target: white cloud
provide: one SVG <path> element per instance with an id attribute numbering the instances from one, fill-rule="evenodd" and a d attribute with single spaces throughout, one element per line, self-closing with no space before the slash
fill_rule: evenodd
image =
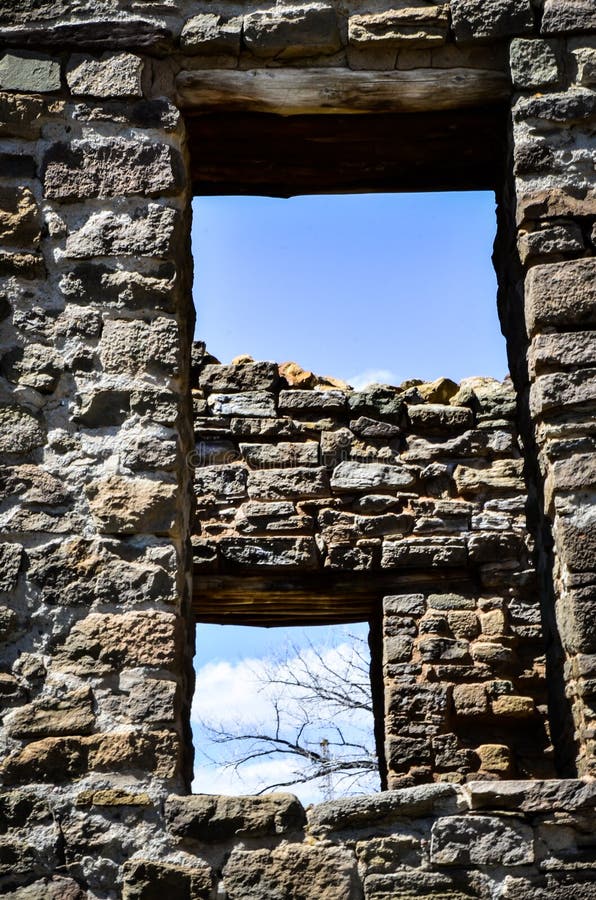
<path id="1" fill-rule="evenodd" d="M 356 390 L 361 390 L 374 383 L 387 384 L 395 384 L 397 379 L 395 373 L 386 369 L 368 369 L 347 379 L 348 383 Z"/>

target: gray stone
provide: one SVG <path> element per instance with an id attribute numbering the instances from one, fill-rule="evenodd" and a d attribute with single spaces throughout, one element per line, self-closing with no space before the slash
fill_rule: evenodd
<path id="1" fill-rule="evenodd" d="M 208 842 L 216 842 L 243 835 L 258 836 L 281 834 L 301 829 L 305 821 L 304 809 L 294 795 L 282 793 L 260 796 L 227 797 L 201 794 L 183 797 L 169 796 L 165 813 L 168 830 L 177 837 Z"/>
<path id="2" fill-rule="evenodd" d="M 530 813 L 551 813 L 556 811 L 569 812 L 586 809 L 591 810 L 596 802 L 596 784 L 573 779 L 558 779 L 531 782 L 525 781 L 490 782 L 482 781 L 473 781 L 467 784 L 465 790 L 469 796 L 471 809 L 508 809 Z"/>
<path id="3" fill-rule="evenodd" d="M 346 396 L 344 392 L 335 390 L 323 391 L 294 389 L 296 390 L 282 390 L 279 395 L 279 409 L 282 413 L 287 412 L 294 413 L 304 411 L 310 412 L 315 411 L 324 411 L 326 415 L 332 412 L 340 412 L 344 410 L 346 403 Z"/>
<path id="4" fill-rule="evenodd" d="M 596 111 L 596 99 L 594 92 L 586 88 L 577 88 L 572 91 L 556 93 L 535 94 L 531 97 L 519 99 L 514 108 L 514 118 L 517 122 L 528 119 L 542 120 L 562 124 L 591 119 Z M 560 211 L 559 215 L 572 214 L 581 214 L 581 208 L 571 206 L 568 210 Z M 553 209 L 552 215 L 557 215 L 557 210 Z"/>
<path id="5" fill-rule="evenodd" d="M 231 365 L 207 364 L 201 369 L 198 381 L 200 387 L 206 391 L 228 393 L 246 391 L 273 391 L 280 382 L 280 378 L 277 365 L 272 362 L 251 362 Z"/>
<path id="6" fill-rule="evenodd" d="M 367 492 L 371 490 L 380 490 L 393 491 L 411 488 L 416 483 L 416 477 L 411 469 L 398 465 L 389 465 L 374 463 L 365 463 L 350 461 L 344 461 L 339 463 L 332 473 L 331 486 L 334 491 L 343 492 Z"/>
<path id="7" fill-rule="evenodd" d="M 547 413 L 551 414 L 562 409 L 583 404 L 591 404 L 596 398 L 596 369 L 581 369 L 577 371 L 538 376 L 530 390 L 530 410 L 533 416 L 537 417 Z"/>
<path id="8" fill-rule="evenodd" d="M 8 543 L 4 542 L 0 544 L 0 593 L 12 591 L 16 586 L 18 574 L 21 566 L 23 553 L 23 549 L 21 545 L 17 543 Z"/>
<path id="9" fill-rule="evenodd" d="M 257 57 L 286 59 L 317 56 L 334 53 L 341 48 L 341 43 L 335 11 L 331 5 L 320 5 L 313 5 L 279 7 L 249 13 L 244 17 L 243 40 L 249 51 Z"/>
<path id="10" fill-rule="evenodd" d="M 389 439 L 397 437 L 401 434 L 401 430 L 398 426 L 388 423 L 369 418 L 365 416 L 362 416 L 357 419 L 350 422 L 349 427 L 351 431 L 360 436 L 381 439 Z M 332 433 L 337 435 L 337 432 Z"/>
<path id="11" fill-rule="evenodd" d="M 242 443 L 239 445 L 242 456 L 251 468 L 259 469 L 308 466 L 319 466 L 319 443 L 314 441 L 297 443 L 281 441 L 273 445 L 269 444 L 246 444 Z"/>
<path id="12" fill-rule="evenodd" d="M 315 542 L 312 537 L 307 538 L 277 537 L 273 538 L 229 537 L 223 537 L 218 542 L 218 547 L 224 561 L 240 566 L 277 569 L 296 568 L 302 571 L 309 570 L 317 567 L 318 561 Z"/>
<path id="13" fill-rule="evenodd" d="M 429 404 L 408 405 L 407 412 L 412 430 L 432 431 L 440 433 L 455 429 L 470 429 L 473 425 L 473 414 L 471 409 L 465 406 L 459 407 L 451 405 L 428 403 Z"/>
<path id="14" fill-rule="evenodd" d="M 150 203 L 131 213 L 116 213 L 108 209 L 91 213 L 85 223 L 69 234 L 66 240 L 65 254 L 66 258 L 92 259 L 98 256 L 126 256 L 143 255 L 152 257 L 163 258 L 170 255 L 180 213 L 176 209 L 154 203 Z"/>
<path id="15" fill-rule="evenodd" d="M 330 493 L 328 476 L 325 468 L 311 468 L 299 467 L 295 468 L 262 470 L 250 471 L 248 478 L 248 494 L 251 498 L 264 500 L 303 499 L 326 496 Z"/>
<path id="16" fill-rule="evenodd" d="M 546 34 L 591 31 L 596 29 L 596 10 L 591 0 L 545 0 L 542 22 L 542 32 Z"/>
<path id="17" fill-rule="evenodd" d="M 69 144 L 61 142 L 50 145 L 43 158 L 42 175 L 45 197 L 65 201 L 81 200 L 91 197 L 105 198 L 141 194 L 145 196 L 164 196 L 181 192 L 184 181 L 183 163 L 178 151 L 167 144 L 136 139 L 132 141 L 121 138 L 114 138 L 110 140 L 95 141 L 77 140 Z"/>
<path id="18" fill-rule="evenodd" d="M 143 60 L 138 56 L 128 53 L 114 53 L 106 52 L 98 59 L 80 54 L 71 55 L 66 71 L 66 80 L 71 93 L 76 96 L 84 95 L 99 98 L 115 98 L 142 97 Z"/>
<path id="19" fill-rule="evenodd" d="M 529 826 L 509 818 L 477 816 L 452 816 L 439 819 L 432 827 L 431 850 L 431 862 L 438 865 L 466 866 L 470 865 L 493 866 L 514 866 L 534 863 L 533 831 Z"/>
<path id="20" fill-rule="evenodd" d="M 384 385 L 373 385 L 363 391 L 348 394 L 348 401 L 350 410 L 357 415 L 385 419 L 389 421 L 399 423 L 402 417 L 404 406 L 402 392 L 397 388 Z"/>
<path id="21" fill-rule="evenodd" d="M 510 51 L 510 64 L 513 83 L 516 88 L 527 90 L 534 90 L 549 86 L 557 86 L 560 81 L 560 75 L 556 44 L 545 40 L 516 38 L 512 41 Z"/>
<path id="22" fill-rule="evenodd" d="M 131 375 L 153 372 L 164 372 L 173 376 L 178 374 L 178 365 L 180 346 L 180 337 L 177 323 L 171 319 L 159 315 L 148 323 L 142 320 L 110 319 L 105 322 L 98 348 L 101 362 L 105 371 L 116 374 L 127 373 Z"/>
<path id="23" fill-rule="evenodd" d="M 423 594 L 405 594 L 403 595 L 392 595 L 383 597 L 383 612 L 385 616 L 422 616 L 426 610 L 426 602 Z"/>
<path id="24" fill-rule="evenodd" d="M 199 496 L 212 494 L 227 499 L 246 497 L 247 469 L 240 465 L 212 465 L 196 468 L 194 474 L 194 489 Z"/>
<path id="25" fill-rule="evenodd" d="M 24 93 L 43 93 L 59 91 L 61 89 L 60 62 L 48 56 L 24 52 L 13 53 L 9 52 L 4 54 L 0 62 L 0 89 L 11 91 L 18 91 Z"/>
<path id="26" fill-rule="evenodd" d="M 534 22 L 530 0 L 451 0 L 451 10 L 456 41 L 503 38 L 532 31 Z"/>
<path id="27" fill-rule="evenodd" d="M 581 229 L 575 222 L 560 222 L 556 224 L 546 223 L 534 231 L 520 231 L 518 238 L 518 248 L 523 263 L 543 257 L 561 256 L 570 253 L 578 253 L 584 250 L 585 244 Z"/>
<path id="28" fill-rule="evenodd" d="M 241 38 L 243 21 L 241 16 L 231 17 L 216 13 L 206 12 L 194 16 L 185 23 L 180 36 L 180 46 L 183 51 L 190 54 L 221 55 L 230 54 L 236 57 L 240 51 Z"/>
<path id="29" fill-rule="evenodd" d="M 330 833 L 340 831 L 350 831 L 362 825 L 367 827 L 388 824 L 399 819 L 410 818 L 423 818 L 430 815 L 453 813 L 464 805 L 461 789 L 453 785 L 445 784 L 428 784 L 394 791 L 386 791 L 366 797 L 353 797 L 334 800 L 322 803 L 308 809 L 307 814 L 309 829 L 314 835 L 322 837 Z"/>
<path id="30" fill-rule="evenodd" d="M 434 567 L 447 566 L 464 566 L 467 562 L 467 552 L 464 540 L 459 538 L 427 537 L 429 538 L 408 538 L 398 541 L 385 540 L 383 544 L 382 561 L 382 568 L 421 567 L 430 566 Z"/>
<path id="31" fill-rule="evenodd" d="M 587 40 L 579 38 L 580 45 L 576 47 L 572 47 L 572 51 L 576 61 L 577 67 L 577 81 L 583 85 L 592 86 L 596 84 L 596 42 L 594 39 L 586 41 Z M 585 42 L 588 46 L 581 46 Z"/>
<path id="32" fill-rule="evenodd" d="M 274 394 L 264 391 L 248 391 L 243 393 L 230 394 L 224 393 L 212 393 L 208 399 L 208 405 L 214 415 L 221 416 L 266 417 L 274 417 L 276 413 Z"/>
<path id="33" fill-rule="evenodd" d="M 43 425 L 38 416 L 23 407 L 8 405 L 0 405 L 0 453 L 27 453 L 44 444 L 46 437 Z"/>

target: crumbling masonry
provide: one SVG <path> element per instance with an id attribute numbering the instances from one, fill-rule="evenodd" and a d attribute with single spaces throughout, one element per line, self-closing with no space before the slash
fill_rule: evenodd
<path id="1" fill-rule="evenodd" d="M 16 898 L 182 898 L 190 900 L 559 900 L 596 898 L 596 559 L 594 432 L 596 390 L 596 9 L 593 0 L 383 0 L 256 3 L 230 0 L 4 0 L 0 9 L 0 384 L 1 666 L 0 894 Z M 354 390 L 291 367 L 248 361 L 222 367 L 192 340 L 190 201 L 192 194 L 465 189 L 495 189 L 499 222 L 494 255 L 512 382 L 479 379 Z M 289 794 L 240 799 L 191 795 L 190 711 L 195 622 L 335 622 L 370 620 L 379 763 L 388 792 L 304 809 Z"/>

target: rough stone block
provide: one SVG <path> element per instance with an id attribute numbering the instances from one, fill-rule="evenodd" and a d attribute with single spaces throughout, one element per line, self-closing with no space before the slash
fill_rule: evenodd
<path id="1" fill-rule="evenodd" d="M 383 610 L 384 616 L 413 616 L 417 617 L 423 615 L 426 610 L 426 601 L 423 594 L 405 594 L 403 595 L 391 595 L 383 598 Z"/>
<path id="2" fill-rule="evenodd" d="M 194 489 L 198 496 L 211 494 L 229 499 L 246 497 L 247 469 L 240 465 L 213 465 L 196 468 L 194 475 Z"/>
<path id="3" fill-rule="evenodd" d="M 18 576 L 21 566 L 23 555 L 23 549 L 20 543 L 0 543 L 0 593 L 11 592 L 16 586 Z"/>
<path id="4" fill-rule="evenodd" d="M 577 69 L 577 80 L 580 84 L 593 87 L 596 83 L 596 40 L 577 39 L 579 46 L 572 46 L 572 51 L 576 61 Z"/>
<path id="5" fill-rule="evenodd" d="M 280 378 L 277 365 L 273 362 L 250 362 L 233 365 L 208 364 L 201 369 L 198 381 L 199 386 L 206 391 L 228 393 L 247 391 L 251 392 L 260 391 L 273 391 L 280 382 Z"/>
<path id="6" fill-rule="evenodd" d="M 209 12 L 205 12 L 194 16 L 185 23 L 180 36 L 180 46 L 185 53 L 192 54 L 219 55 L 228 55 L 239 56 L 240 50 L 243 20 L 241 16 L 232 17 Z"/>
<path id="7" fill-rule="evenodd" d="M 212 896 L 213 878 L 210 867 L 201 863 L 191 866 L 177 866 L 164 863 L 140 859 L 125 862 L 123 869 L 124 880 L 121 900 L 162 900 L 162 898 L 180 898 L 180 900 L 208 900 Z"/>
<path id="8" fill-rule="evenodd" d="M 585 244 L 581 229 L 576 223 L 561 221 L 555 224 L 547 222 L 534 231 L 521 231 L 518 236 L 518 247 L 521 259 L 523 263 L 543 257 L 554 257 L 580 253 L 585 249 Z"/>
<path id="9" fill-rule="evenodd" d="M 303 411 L 307 412 L 320 411 L 327 415 L 332 412 L 340 412 L 345 409 L 346 401 L 345 392 L 332 390 L 327 391 L 305 390 L 296 389 L 294 390 L 282 390 L 279 395 L 279 409 L 281 413 L 287 412 L 294 413 Z"/>
<path id="10" fill-rule="evenodd" d="M 105 371 L 117 374 L 128 373 L 132 375 L 146 373 L 156 370 L 172 375 L 177 374 L 180 351 L 180 337 L 176 321 L 163 317 L 157 317 L 149 323 L 139 320 L 110 319 L 105 322 L 99 346 L 100 360 Z"/>
<path id="11" fill-rule="evenodd" d="M 448 29 L 448 11 L 445 5 L 429 5 L 418 7 L 414 6 L 374 13 L 351 15 L 348 21 L 348 39 L 351 46 L 377 49 L 381 47 L 417 49 L 444 44 L 447 37 Z"/>
<path id="12" fill-rule="evenodd" d="M 434 537 L 430 538 L 408 538 L 398 541 L 383 541 L 382 562 L 382 568 L 421 567 L 429 566 L 434 567 L 467 565 L 467 553 L 465 543 L 461 538 L 447 538 Z"/>
<path id="13" fill-rule="evenodd" d="M 382 419 L 399 423 L 402 417 L 404 406 L 402 392 L 397 388 L 384 385 L 375 385 L 365 390 L 348 394 L 349 409 L 356 415 L 370 417 L 374 419 Z"/>
<path id="14" fill-rule="evenodd" d="M 440 819 L 433 824 L 431 835 L 431 862 L 437 865 L 460 866 L 478 865 L 485 866 L 508 866 L 527 865 L 534 862 L 533 832 L 529 826 L 515 820 L 490 816 L 453 816 Z"/>
<path id="15" fill-rule="evenodd" d="M 330 492 L 327 472 L 325 468 L 299 468 L 256 470 L 249 473 L 248 480 L 248 494 L 251 498 L 264 500 L 295 499 L 303 499 L 328 496 Z"/>
<path id="16" fill-rule="evenodd" d="M 44 193 L 47 198 L 63 201 L 84 200 L 91 197 L 105 198 L 139 195 L 150 196 L 163 196 L 180 193 L 184 183 L 184 168 L 180 154 L 169 145 L 152 141 L 128 140 L 124 138 L 116 137 L 108 141 L 104 140 L 98 141 L 77 140 L 70 143 L 58 142 L 50 146 L 44 155 L 42 166 Z"/>
<path id="17" fill-rule="evenodd" d="M 451 0 L 451 9 L 456 41 L 463 42 L 473 40 L 502 38 L 533 31 L 534 21 L 530 0 Z"/>
<path id="18" fill-rule="evenodd" d="M 360 890 L 355 857 L 344 848 L 302 844 L 284 844 L 272 850 L 247 850 L 235 849 L 228 859 L 223 871 L 223 882 L 228 900 L 271 900 L 278 897 L 290 897 L 295 900 L 349 900 L 358 896 Z"/>
<path id="19" fill-rule="evenodd" d="M 400 465 L 390 465 L 374 463 L 363 463 L 352 461 L 341 461 L 334 470 L 331 477 L 331 486 L 334 491 L 343 492 L 393 491 L 410 489 L 416 482 L 416 477 L 412 470 Z"/>
<path id="20" fill-rule="evenodd" d="M 5 92 L 0 92 L 0 135 L 14 138 L 33 139 L 39 136 L 41 129 L 41 124 L 51 111 L 43 98 L 32 95 L 15 95 Z"/>
<path id="21" fill-rule="evenodd" d="M 45 443 L 46 437 L 45 429 L 39 417 L 26 408 L 13 405 L 0 405 L 0 453 L 19 454 L 27 453 Z"/>
<path id="22" fill-rule="evenodd" d="M 319 443 L 314 441 L 302 442 L 286 442 L 282 441 L 275 444 L 247 444 L 241 443 L 239 447 L 243 458 L 253 469 L 261 469 L 289 467 L 314 466 L 319 466 Z"/>
<path id="23" fill-rule="evenodd" d="M 545 0 L 542 22 L 542 32 L 545 34 L 583 32 L 596 30 L 596 11 L 592 0 Z"/>
<path id="24" fill-rule="evenodd" d="M 205 795 L 196 795 L 185 797 L 169 796 L 165 813 L 168 830 L 178 838 L 204 841 L 209 843 L 223 841 L 242 835 L 254 837 L 279 834 L 300 829 L 306 821 L 304 809 L 295 796 L 283 793 L 274 793 L 264 796 L 248 796 L 236 797 Z"/>
<path id="25" fill-rule="evenodd" d="M 45 55 L 23 52 L 7 52 L 0 61 L 0 88 L 4 90 L 26 93 L 45 93 L 59 91 L 61 87 L 60 68 L 60 61 Z"/>
<path id="26" fill-rule="evenodd" d="M 276 413 L 274 394 L 266 391 L 245 391 L 247 392 L 230 394 L 226 393 L 212 393 L 208 399 L 208 405 L 213 415 L 220 416 L 267 417 L 274 417 Z"/>
<path id="27" fill-rule="evenodd" d="M 24 248 L 38 247 L 40 239 L 40 228 L 38 207 L 32 192 L 27 188 L 15 186 L 14 187 L 0 186 L 0 241 L 9 246 L 20 246 Z"/>
<path id="28" fill-rule="evenodd" d="M 0 276 L 13 276 L 28 280 L 44 279 L 46 275 L 45 263 L 40 253 L 12 252 L 0 248 Z"/>
<path id="29" fill-rule="evenodd" d="M 453 691 L 453 702 L 457 716 L 471 717 L 482 716 L 486 714 L 488 710 L 488 700 L 486 688 L 484 684 L 463 684 L 459 685 L 455 685 Z"/>
<path id="30" fill-rule="evenodd" d="M 69 300 L 76 300 L 77 304 L 101 305 L 129 311 L 144 310 L 153 313 L 157 311 L 173 312 L 176 298 L 174 267 L 168 263 L 158 263 L 149 274 L 113 267 L 103 263 L 83 262 L 75 265 L 60 278 L 59 285 L 62 295 Z"/>
<path id="31" fill-rule="evenodd" d="M 302 570 L 311 570 L 317 567 L 318 561 L 314 538 L 274 537 L 276 538 L 224 537 L 218 541 L 219 551 L 223 560 L 235 566 L 239 566 L 278 569 L 296 568 Z"/>
<path id="32" fill-rule="evenodd" d="M 176 662 L 180 628 L 180 623 L 174 614 L 154 611 L 146 611 L 137 613 L 113 614 L 91 614 L 74 625 L 64 643 L 56 652 L 55 663 L 57 670 L 73 672 L 80 675 L 89 674 L 101 674 L 141 666 L 160 669 L 171 669 Z"/>
<path id="33" fill-rule="evenodd" d="M 474 468 L 461 465 L 456 467 L 453 475 L 458 492 L 463 495 L 483 493 L 502 492 L 525 492 L 525 484 L 523 476 L 524 463 L 522 459 L 506 459 L 502 460 L 494 460 L 488 468 Z"/>
<path id="34" fill-rule="evenodd" d="M 429 403 L 423 404 L 408 405 L 407 412 L 411 427 L 415 431 L 431 431 L 441 433 L 447 432 L 453 429 L 468 429 L 473 427 L 473 413 L 471 409 L 465 406 L 460 407 L 451 405 Z"/>
<path id="35" fill-rule="evenodd" d="M 530 388 L 530 412 L 535 418 L 548 413 L 553 413 L 565 408 L 592 403 L 596 400 L 596 369 L 581 369 L 577 371 L 564 372 L 538 376 Z"/>
<path id="36" fill-rule="evenodd" d="M 177 510 L 177 486 L 171 483 L 143 478 L 130 478 L 114 475 L 90 482 L 86 487 L 90 510 L 98 528 L 104 533 L 162 533 L 170 531 L 174 524 Z"/>
<path id="37" fill-rule="evenodd" d="M 180 214 L 176 209 L 155 203 L 151 203 L 131 213 L 117 213 L 107 210 L 92 213 L 84 223 L 69 234 L 66 240 L 65 254 L 66 258 L 91 259 L 98 256 L 133 256 L 137 255 L 163 258 L 170 255 Z"/>
<path id="38" fill-rule="evenodd" d="M 558 85 L 560 81 L 560 75 L 556 44 L 551 41 L 539 39 L 529 39 L 517 38 L 512 41 L 510 51 L 510 67 L 514 87 L 524 90 L 535 90 L 545 87 Z"/>
<path id="39" fill-rule="evenodd" d="M 69 89 L 74 96 L 88 96 L 98 98 L 135 98 L 142 97 L 142 88 L 143 60 L 138 56 L 128 53 L 114 53 L 106 52 L 98 59 L 80 54 L 71 55 L 66 71 L 66 78 Z"/>
<path id="40" fill-rule="evenodd" d="M 593 572 L 595 567 L 596 553 L 596 514 L 594 510 L 588 507 L 579 512 L 573 517 L 561 518 L 556 525 L 555 538 L 556 550 L 561 562 L 572 571 L 581 572 Z"/>
<path id="41" fill-rule="evenodd" d="M 14 736 L 25 738 L 38 738 L 54 736 L 83 735 L 91 732 L 95 724 L 95 715 L 93 711 L 91 691 L 87 688 L 82 688 L 55 696 L 46 696 L 13 712 L 4 720 L 9 733 Z"/>
<path id="42" fill-rule="evenodd" d="M 531 697 L 512 695 L 503 695 L 491 701 L 491 708 L 494 715 L 518 719 L 532 717 L 536 713 L 534 701 Z"/>
<path id="43" fill-rule="evenodd" d="M 244 18 L 243 40 L 247 48 L 254 56 L 267 58 L 272 57 L 283 59 L 318 56 L 337 52 L 341 47 L 341 43 L 335 11 L 331 5 L 314 5 L 282 7 L 248 13 Z"/>

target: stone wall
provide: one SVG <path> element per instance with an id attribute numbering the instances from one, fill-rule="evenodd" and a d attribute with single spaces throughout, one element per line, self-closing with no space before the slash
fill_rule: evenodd
<path id="1" fill-rule="evenodd" d="M 196 445 L 193 461 L 196 508 L 193 543 L 199 590 L 194 609 L 201 620 L 262 622 L 261 596 L 242 597 L 246 576 L 268 572 L 268 588 L 291 575 L 365 573 L 370 587 L 379 579 L 378 594 L 361 618 L 382 618 L 385 701 L 384 733 L 390 787 L 432 779 L 463 780 L 483 773 L 492 777 L 549 775 L 550 771 L 543 644 L 538 593 L 526 520 L 526 495 L 521 451 L 515 424 L 516 404 L 512 383 L 472 377 L 458 386 L 445 378 L 433 383 L 409 382 L 400 388 L 379 384 L 358 392 L 330 378 L 319 378 L 293 364 L 247 361 L 221 366 L 196 344 L 193 375 Z M 323 606 L 328 621 L 341 621 L 353 603 L 336 587 L 336 599 Z M 320 603 L 315 578 L 294 619 L 306 621 Z M 230 581 L 228 604 L 209 596 L 210 578 L 199 579 L 205 571 L 218 586 Z M 265 614 L 275 622 L 275 611 L 267 601 Z M 407 575 L 408 588 L 390 578 Z"/>
<path id="2" fill-rule="evenodd" d="M 283 562 L 290 544 L 317 577 L 392 578 L 375 595 L 385 636 L 385 712 L 391 784 L 440 777 L 539 775 L 537 749 L 548 740 L 542 731 L 529 749 L 516 722 L 544 724 L 544 683 L 558 773 L 594 775 L 595 658 L 594 481 L 595 167 L 595 8 L 592 0 L 471 0 L 350 3 L 116 2 L 105 0 L 6 0 L 0 24 L 0 387 L 1 667 L 0 892 L 22 898 L 193 897 L 355 897 L 594 898 L 594 793 L 580 782 L 422 786 L 308 812 L 309 824 L 294 800 L 223 800 L 188 797 L 192 755 L 189 730 L 194 633 L 191 535 L 196 469 L 190 389 L 189 203 L 192 172 L 201 171 L 201 146 L 186 139 L 205 114 L 235 116 L 281 113 L 286 117 L 361 112 L 359 142 L 368 141 L 367 114 L 418 115 L 416 132 L 431 164 L 415 170 L 419 188 L 430 170 L 460 159 L 458 185 L 487 185 L 485 168 L 469 162 L 474 116 L 500 133 L 503 104 L 508 110 L 508 160 L 499 183 L 498 300 L 518 405 L 500 423 L 463 399 L 398 396 L 399 417 L 379 415 L 373 398 L 348 413 L 349 398 L 297 435 L 254 433 L 221 437 L 251 459 L 211 463 L 246 474 L 249 517 L 224 503 L 218 525 L 201 497 L 198 520 L 211 530 L 205 552 L 195 540 L 195 561 L 225 567 L 198 578 L 232 576 L 231 566 L 257 568 L 248 548 L 276 533 L 255 516 L 256 503 L 274 504 L 270 472 L 253 460 L 283 461 L 287 443 L 301 447 L 300 477 L 317 488 L 275 520 L 287 531 L 264 545 Z M 512 480 L 511 506 L 492 507 L 483 479 L 490 472 Z M 425 128 L 435 112 L 442 115 L 441 159 L 433 167 Z M 362 497 L 391 496 L 386 480 L 399 471 L 398 506 L 360 508 Z M 234 147 L 229 148 L 227 185 L 244 185 L 250 178 Z M 413 579 L 418 564 L 420 552 L 440 590 L 423 581 L 405 589 L 400 566 Z M 349 430 L 350 459 L 323 457 L 338 452 L 322 435 Z M 239 392 L 210 387 L 209 398 L 229 394 L 212 412 L 225 419 Z M 536 600 L 540 601 L 548 678 L 541 679 Z M 402 716 L 406 674 L 422 704 Z M 407 740 L 416 741 L 417 766 L 398 767 Z M 523 512 L 518 499 L 521 451 L 529 503 Z M 434 415 L 450 423 L 447 441 L 432 435 Z M 362 465 L 375 470 L 373 491 L 361 492 Z M 312 414 L 295 406 L 287 418 L 302 427 Z M 399 429 L 378 439 L 366 419 Z M 494 186 L 501 152 L 491 157 L 490 185 Z M 511 564 L 509 587 L 503 583 L 503 558 Z M 452 186 L 450 171 L 429 184 Z M 285 389 L 293 402 L 304 396 L 297 386 Z M 449 115 L 459 123 L 450 142 Z"/>

